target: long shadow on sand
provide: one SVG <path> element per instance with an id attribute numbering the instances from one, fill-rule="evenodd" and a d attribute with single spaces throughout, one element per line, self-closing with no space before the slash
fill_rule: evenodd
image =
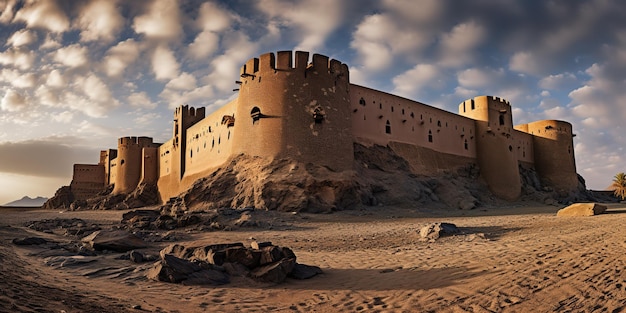
<path id="1" fill-rule="evenodd" d="M 518 231 L 522 229 L 518 227 L 513 227 L 509 228 L 498 226 L 484 226 L 482 227 L 458 227 L 461 235 L 484 234 L 485 239 L 492 240 L 498 240 L 504 235 L 508 233 Z"/>
<path id="2" fill-rule="evenodd" d="M 285 289 L 307 289 L 314 288 L 324 290 L 356 290 L 363 291 L 370 290 L 374 291 L 393 290 L 426 290 L 456 285 L 460 281 L 470 279 L 484 274 L 487 272 L 480 272 L 464 267 L 428 268 L 421 269 L 416 267 L 407 269 L 340 269 L 328 268 L 322 269 L 325 273 L 304 281 L 290 279 L 283 283 L 269 288 Z M 311 280 L 315 280 L 314 284 Z"/>

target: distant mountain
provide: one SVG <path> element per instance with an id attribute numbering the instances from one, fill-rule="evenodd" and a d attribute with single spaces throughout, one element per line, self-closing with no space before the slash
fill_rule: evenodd
<path id="1" fill-rule="evenodd" d="M 31 198 L 27 196 L 24 196 L 24 197 L 18 200 L 13 201 L 3 205 L 3 206 L 20 207 L 38 207 L 43 205 L 48 199 L 49 198 L 41 197 Z"/>

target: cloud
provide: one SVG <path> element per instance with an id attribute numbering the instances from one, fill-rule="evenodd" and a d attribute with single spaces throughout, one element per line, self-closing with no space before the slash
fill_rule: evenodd
<path id="1" fill-rule="evenodd" d="M 198 17 L 196 21 L 196 25 L 201 31 L 195 38 L 193 42 L 188 47 L 190 55 L 197 60 L 209 57 L 212 54 L 219 48 L 220 33 L 228 29 L 235 18 L 232 13 L 211 2 L 205 2 L 200 7 Z"/>
<path id="2" fill-rule="evenodd" d="M 35 85 L 36 81 L 36 76 L 32 73 L 27 73 L 23 74 L 16 70 L 7 69 L 3 69 L 0 73 L 0 81 L 5 81 L 3 82 L 9 83 L 14 87 L 22 89 L 27 88 L 31 88 Z"/>
<path id="3" fill-rule="evenodd" d="M 7 44 L 16 47 L 28 46 L 29 45 L 36 41 L 37 37 L 36 33 L 32 31 L 24 29 L 23 29 L 16 32 L 7 40 Z"/>
<path id="4" fill-rule="evenodd" d="M 13 18 L 15 5 L 16 7 L 17 0 L 10 0 L 6 1 L 0 2 L 0 23 L 4 24 L 9 23 Z"/>
<path id="5" fill-rule="evenodd" d="M 59 142 L 69 142 L 73 138 L 53 138 L 55 137 L 16 142 L 4 142 L 0 143 L 0 149 L 3 153 L 0 154 L 0 172 L 27 175 L 49 177 L 65 177 L 71 175 L 72 169 L 74 163 L 83 163 L 87 160 L 94 159 L 94 150 L 73 146 Z"/>
<path id="6" fill-rule="evenodd" d="M 180 35 L 182 32 L 180 17 L 180 10 L 178 5 L 178 1 L 172 0 L 153 0 L 148 6 L 147 11 L 135 18 L 132 27 L 136 33 L 144 35 L 149 39 L 158 40 L 171 41 L 180 39 Z"/>
<path id="7" fill-rule="evenodd" d="M 541 75 L 543 71 L 543 65 L 535 55 L 533 52 L 525 51 L 521 52 L 517 52 L 510 58 L 509 67 L 510 70 L 528 74 L 537 75 Z"/>
<path id="8" fill-rule="evenodd" d="M 76 80 L 75 84 L 81 89 L 83 93 L 89 97 L 89 99 L 95 101 L 103 103 L 111 103 L 115 102 L 110 91 L 108 87 L 99 77 L 92 73 L 85 77 L 80 77 Z"/>
<path id="9" fill-rule="evenodd" d="M 102 41 L 106 43 L 114 40 L 124 25 L 124 20 L 117 8 L 117 0 L 92 0 L 80 10 L 79 15 L 76 21 L 77 26 L 81 29 L 80 36 L 81 41 L 85 42 L 94 41 Z"/>
<path id="10" fill-rule="evenodd" d="M 5 94 L 0 101 L 0 109 L 3 111 L 14 112 L 18 112 L 24 110 L 27 106 L 27 101 L 26 96 L 12 89 L 10 89 L 5 92 Z"/>
<path id="11" fill-rule="evenodd" d="M 154 73 L 157 80 L 163 80 L 175 78 L 179 74 L 180 66 L 173 52 L 166 46 L 159 45 L 154 51 L 152 57 L 152 69 Z"/>
<path id="12" fill-rule="evenodd" d="M 180 76 L 176 77 L 166 84 L 165 88 L 167 88 L 177 90 L 191 90 L 196 88 L 196 86 L 197 82 L 195 77 L 189 73 L 183 72 Z"/>
<path id="13" fill-rule="evenodd" d="M 125 71 L 138 57 L 140 55 L 141 49 L 140 45 L 134 39 L 127 39 L 127 40 L 120 42 L 108 50 L 103 62 L 103 66 L 107 75 L 111 77 L 120 77 Z"/>
<path id="14" fill-rule="evenodd" d="M 541 79 L 538 84 L 539 87 L 545 89 L 554 90 L 563 89 L 572 85 L 578 82 L 577 78 L 574 74 L 566 72 L 567 73 L 563 73 L 554 75 L 550 75 Z"/>
<path id="15" fill-rule="evenodd" d="M 42 28 L 54 33 L 61 33 L 69 30 L 70 24 L 69 20 L 65 13 L 59 6 L 56 1 L 52 0 L 45 1 L 27 0 L 23 7 L 15 14 L 14 21 L 22 21 L 26 23 L 29 28 Z"/>
<path id="16" fill-rule="evenodd" d="M 136 124 L 141 125 L 148 125 L 159 119 L 161 117 L 159 114 L 155 113 L 145 113 L 147 114 L 142 114 L 133 120 Z"/>
<path id="17" fill-rule="evenodd" d="M 54 69 L 49 73 L 46 81 L 46 85 L 52 87 L 59 88 L 64 87 L 67 85 L 66 81 L 67 81 L 63 75 L 58 69 Z"/>
<path id="18" fill-rule="evenodd" d="M 38 48 L 43 49 L 56 49 L 60 47 L 61 47 L 61 45 L 55 37 L 57 37 L 50 33 L 47 34 L 43 44 Z"/>
<path id="19" fill-rule="evenodd" d="M 496 82 L 501 80 L 505 75 L 504 69 L 492 69 L 468 68 L 470 69 L 463 70 L 457 73 L 457 79 L 459 83 L 462 87 L 469 88 L 484 88 L 495 85 Z"/>
<path id="20" fill-rule="evenodd" d="M 486 31 L 484 27 L 473 21 L 456 25 L 450 32 L 442 35 L 440 44 L 441 56 L 440 64 L 449 67 L 459 67 L 472 62 L 475 56 L 475 50 L 486 38 Z"/>
<path id="21" fill-rule="evenodd" d="M 135 92 L 130 94 L 127 99 L 129 104 L 134 107 L 138 107 L 143 108 L 152 109 L 156 108 L 156 103 L 153 103 L 148 95 L 144 92 Z"/>
<path id="22" fill-rule="evenodd" d="M 415 67 L 393 78 L 393 83 L 395 87 L 393 91 L 396 94 L 410 98 L 415 98 L 419 97 L 419 91 L 426 87 L 442 88 L 442 79 L 440 71 L 437 66 L 430 64 L 417 64 Z"/>
<path id="23" fill-rule="evenodd" d="M 258 3 L 257 8 L 269 16 L 271 20 L 277 20 L 279 25 L 284 25 L 292 29 L 296 30 L 296 36 L 300 41 L 295 48 L 295 50 L 313 51 L 322 48 L 327 38 L 342 22 L 344 8 L 341 1 L 329 0 L 302 0 L 298 1 L 272 0 L 263 0 Z M 311 21 L 310 16 L 315 16 L 315 22 Z"/>
<path id="24" fill-rule="evenodd" d="M 20 51 L 12 49 L 9 49 L 4 52 L 0 52 L 0 64 L 14 67 L 18 68 L 22 70 L 27 70 L 33 67 L 35 60 L 35 54 L 31 51 Z"/>
<path id="25" fill-rule="evenodd" d="M 88 49 L 80 44 L 74 44 L 58 49 L 53 55 L 53 59 L 58 62 L 62 64 L 71 68 L 76 68 L 84 66 L 88 64 Z"/>

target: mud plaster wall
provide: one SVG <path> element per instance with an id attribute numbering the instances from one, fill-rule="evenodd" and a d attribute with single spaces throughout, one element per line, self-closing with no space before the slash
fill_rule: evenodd
<path id="1" fill-rule="evenodd" d="M 103 164 L 99 164 L 95 165 L 91 164 L 74 164 L 73 169 L 73 178 L 70 187 L 76 200 L 84 200 L 94 196 L 96 194 L 101 191 L 104 186 L 104 181 L 105 173 Z"/>

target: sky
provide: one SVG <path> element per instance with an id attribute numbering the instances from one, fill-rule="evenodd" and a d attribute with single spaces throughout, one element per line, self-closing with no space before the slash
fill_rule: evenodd
<path id="1" fill-rule="evenodd" d="M 346 63 L 353 83 L 399 95 L 456 113 L 460 101 L 480 95 L 501 96 L 512 103 L 514 124 L 546 119 L 566 120 L 573 124 L 577 171 L 585 178 L 589 189 L 605 189 L 617 172 L 626 172 L 624 124 L 626 117 L 626 2 L 618 0 L 344 0 L 243 0 L 221 1 L 181 0 L 0 0 L 0 205 L 26 196 L 52 196 L 58 187 L 70 184 L 73 163 L 97 164 L 100 150 L 117 147 L 117 138 L 127 136 L 151 136 L 158 143 L 170 139 L 173 108 L 182 104 L 206 108 L 209 113 L 234 98 L 239 68 L 248 59 L 270 51 L 300 50 L 323 54 Z"/>

